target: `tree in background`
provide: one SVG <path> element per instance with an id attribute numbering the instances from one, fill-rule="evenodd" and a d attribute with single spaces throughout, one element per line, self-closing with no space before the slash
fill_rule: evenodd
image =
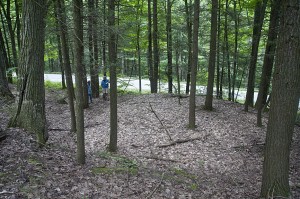
<path id="1" fill-rule="evenodd" d="M 265 11 L 267 3 L 268 0 L 263 0 L 261 1 L 257 1 L 255 7 L 255 11 L 253 28 L 252 43 L 252 47 L 250 64 L 249 68 L 248 79 L 247 89 L 246 98 L 244 106 L 245 111 L 248 111 L 248 106 L 253 106 L 254 97 L 255 77 L 256 68 L 258 51 L 261 34 L 262 27 L 264 19 Z"/>
<path id="2" fill-rule="evenodd" d="M 77 143 L 77 161 L 80 165 L 85 164 L 85 146 L 84 139 L 85 141 L 84 128 L 84 113 L 83 109 L 84 103 L 84 95 L 83 97 L 84 91 L 83 80 L 84 76 L 83 57 L 83 19 L 82 15 L 83 9 L 83 5 L 82 0 L 73 0 L 73 9 L 74 31 L 74 35 L 75 43 L 74 41 L 75 55 L 75 66 L 76 70 L 75 74 L 76 94 L 76 121 Z"/>
<path id="3" fill-rule="evenodd" d="M 192 64 L 192 30 L 191 13 L 192 13 L 190 8 L 191 2 L 191 0 L 188 3 L 188 0 L 184 0 L 185 5 L 186 23 L 187 27 L 188 47 L 188 58 L 187 69 L 186 86 L 186 93 L 187 95 L 190 91 L 191 66 Z"/>
<path id="4" fill-rule="evenodd" d="M 153 77 L 151 85 L 151 93 L 157 93 L 158 91 L 158 83 L 159 65 L 159 55 L 158 32 L 158 21 L 157 4 L 157 0 L 153 0 Z"/>
<path id="5" fill-rule="evenodd" d="M 15 115 L 11 120 L 9 126 L 20 127 L 24 128 L 36 134 L 37 142 L 40 146 L 44 145 L 48 139 L 48 135 L 46 125 L 45 102 L 44 73 L 44 57 L 45 27 L 45 23 L 44 19 L 46 14 L 45 6 L 46 2 L 45 0 L 36 1 L 24 0 L 22 10 L 22 21 L 21 48 L 19 64 L 19 74 L 18 78 L 19 90 L 19 99 L 17 111 Z"/>
<path id="6" fill-rule="evenodd" d="M 279 15 L 281 8 L 280 0 L 273 0 L 271 6 L 270 22 L 269 23 L 268 38 L 264 57 L 264 61 L 262 70 L 261 79 L 259 90 L 256 103 L 257 115 L 257 126 L 262 126 L 262 112 L 264 107 L 266 103 L 270 85 L 272 73 L 274 62 L 276 47 L 278 32 L 279 19 Z"/>
<path id="7" fill-rule="evenodd" d="M 198 62 L 198 38 L 199 26 L 200 0 L 195 0 L 194 5 L 194 12 L 193 27 L 194 25 L 193 32 L 193 49 L 191 71 L 191 88 L 189 100 L 189 125 L 188 125 L 190 129 L 195 129 L 196 127 L 195 120 L 196 120 L 195 116 L 195 112 L 196 104 L 195 105 L 196 85 L 197 68 Z"/>
<path id="8" fill-rule="evenodd" d="M 10 100 L 15 98 L 9 89 L 7 80 L 6 75 L 6 70 L 9 66 L 6 50 L 4 45 L 4 40 L 2 34 L 1 27 L 0 30 L 0 99 L 6 99 Z"/>
<path id="9" fill-rule="evenodd" d="M 76 121 L 74 104 L 74 100 L 75 96 L 74 91 L 72 76 L 72 72 L 71 68 L 69 52 L 69 44 L 68 40 L 69 40 L 67 24 L 66 23 L 66 15 L 65 4 L 64 0 L 56 0 L 57 8 L 57 21 L 59 28 L 61 45 L 62 49 L 61 48 L 63 60 L 63 68 L 65 72 L 66 76 L 67 89 L 68 97 L 68 103 L 70 111 L 71 121 L 71 130 L 72 132 L 76 132 Z"/>
<path id="10" fill-rule="evenodd" d="M 218 14 L 218 0 L 212 0 L 211 17 L 211 29 L 210 34 L 211 32 L 210 47 L 209 61 L 208 72 L 208 78 L 207 91 L 204 108 L 207 110 L 211 110 L 213 109 L 212 105 L 213 97 L 213 90 L 215 73 L 216 55 L 216 50 L 217 30 L 217 26 L 218 20 L 217 22 Z"/>
<path id="11" fill-rule="evenodd" d="M 289 161 L 290 151 L 296 116 L 299 103 L 300 91 L 300 39 L 300 7 L 298 0 L 290 0 L 288 1 L 279 1 L 278 4 L 283 6 L 282 16 L 280 19 L 280 28 L 278 38 L 278 46 L 276 55 L 275 67 L 272 84 L 273 86 L 272 91 L 271 102 L 272 102 L 269 115 L 269 120 L 267 128 L 267 132 L 265 149 L 261 193 L 261 197 L 265 198 L 274 197 L 281 197 L 288 198 L 291 196 L 289 184 Z"/>
<path id="12" fill-rule="evenodd" d="M 173 51 L 172 45 L 173 47 L 172 40 L 172 13 L 171 11 L 174 0 L 167 0 L 167 9 L 166 22 L 167 40 L 167 52 L 168 66 L 167 70 L 168 84 L 168 92 L 171 93 L 172 93 L 173 83 L 173 76 L 172 55 L 172 49 Z"/>
<path id="13" fill-rule="evenodd" d="M 110 135 L 109 146 L 108 148 L 110 152 L 116 152 L 117 150 L 117 127 L 118 123 L 117 118 L 117 76 L 116 72 L 117 60 L 116 37 L 115 22 L 115 0 L 109 0 L 108 21 L 109 30 L 109 35 L 108 46 L 109 50 L 110 80 L 111 87 L 110 92 Z"/>

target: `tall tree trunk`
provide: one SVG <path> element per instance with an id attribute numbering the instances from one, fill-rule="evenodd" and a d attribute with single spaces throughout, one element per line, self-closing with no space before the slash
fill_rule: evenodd
<path id="1" fill-rule="evenodd" d="M 167 0 L 167 14 L 166 19 L 167 25 L 166 29 L 167 33 L 167 53 L 168 67 L 167 71 L 168 81 L 168 92 L 171 93 L 172 93 L 173 84 L 172 65 L 172 29 L 172 17 L 171 12 L 172 4 L 171 0 Z"/>
<path id="2" fill-rule="evenodd" d="M 217 32 L 217 56 L 217 61 L 216 66 L 217 64 L 216 81 L 216 96 L 219 100 L 220 96 L 220 45 L 221 29 L 221 0 L 219 0 L 218 3 L 219 7 L 218 12 L 218 20 L 217 25 L 218 23 Z"/>
<path id="3" fill-rule="evenodd" d="M 197 74 L 198 56 L 198 42 L 199 22 L 199 14 L 200 0 L 195 0 L 194 5 L 194 14 L 193 27 L 194 25 L 193 32 L 193 54 L 192 58 L 191 75 L 191 90 L 190 94 L 189 111 L 189 125 L 188 125 L 190 129 L 194 129 L 196 128 L 195 121 L 196 120 L 195 115 L 195 111 L 196 103 L 195 105 L 196 91 L 196 78 Z"/>
<path id="4" fill-rule="evenodd" d="M 74 98 L 75 98 L 73 82 L 72 77 L 72 73 L 70 61 L 69 50 L 69 45 L 68 38 L 69 40 L 68 33 L 67 29 L 68 30 L 66 22 L 66 16 L 65 5 L 64 0 L 57 0 L 57 4 L 58 12 L 57 10 L 59 28 L 60 32 L 61 43 L 63 60 L 63 67 L 65 72 L 66 78 L 67 89 L 68 97 L 68 102 L 70 111 L 71 125 L 71 132 L 76 132 L 76 119 L 75 115 Z"/>
<path id="5" fill-rule="evenodd" d="M 278 46 L 276 54 L 275 68 L 272 85 L 273 85 L 271 100 L 272 103 L 269 115 L 269 120 L 267 130 L 266 142 L 263 167 L 263 171 L 261 193 L 261 197 L 267 198 L 270 197 L 284 197 L 288 198 L 291 197 L 291 193 L 289 183 L 289 159 L 296 115 L 299 103 L 300 91 L 300 66 L 299 68 L 300 58 L 300 6 L 298 0 L 290 0 L 277 2 L 284 7 L 280 21 L 280 31 L 278 37 Z"/>
<path id="6" fill-rule="evenodd" d="M 45 26 L 45 22 L 44 20 L 46 13 L 45 7 L 40 5 L 45 5 L 45 0 L 35 1 L 27 0 L 23 0 L 22 15 L 22 33 L 19 72 L 19 99 L 17 111 L 15 115 L 10 122 L 10 126 L 16 126 L 24 128 L 27 130 L 36 134 L 37 143 L 41 146 L 45 144 L 48 138 L 48 134 L 46 125 L 45 102 L 44 73 L 44 58 Z"/>
<path id="7" fill-rule="evenodd" d="M 154 86 L 154 82 L 153 65 L 153 59 L 152 42 L 152 13 L 151 4 L 151 0 L 148 0 L 148 52 L 147 56 L 148 68 L 149 72 L 148 72 L 150 83 L 151 91 L 152 93 L 152 89 Z"/>
<path id="8" fill-rule="evenodd" d="M 92 22 L 93 26 L 92 32 L 93 36 L 93 47 L 94 51 L 93 53 L 94 57 L 93 70 L 93 74 L 91 74 L 92 87 L 92 91 L 93 97 L 99 98 L 99 68 L 99 56 L 98 37 L 98 32 L 97 34 L 98 28 L 97 17 L 98 15 L 96 14 L 98 9 L 98 0 L 96 0 L 95 4 L 94 5 Z"/>
<path id="9" fill-rule="evenodd" d="M 107 32 L 106 28 L 103 28 L 102 35 L 102 59 L 103 71 L 103 75 L 106 76 L 107 68 L 106 51 L 106 32 Z M 106 12 L 106 0 L 103 0 L 103 27 L 107 26 L 106 25 L 106 17 L 107 19 Z"/>
<path id="10" fill-rule="evenodd" d="M 190 0 L 189 4 L 187 0 L 183 0 L 185 1 L 185 7 L 186 21 L 187 25 L 188 43 L 188 63 L 187 70 L 186 87 L 186 93 L 187 95 L 190 91 L 190 82 L 191 74 L 192 56 L 192 30 L 191 13 L 191 9 L 189 9 L 189 8 L 191 4 L 191 0 Z"/>
<path id="11" fill-rule="evenodd" d="M 272 3 L 270 18 L 268 37 L 265 53 L 263 67 L 261 76 L 261 80 L 260 84 L 259 91 L 256 103 L 256 107 L 258 111 L 257 114 L 257 126 L 262 126 L 262 114 L 263 108 L 266 102 L 269 89 L 270 85 L 271 78 L 274 61 L 278 32 L 279 19 L 279 15 L 281 7 L 280 0 L 273 0 Z"/>
<path id="12" fill-rule="evenodd" d="M 16 14 L 15 12 L 16 18 L 16 26 L 17 36 L 16 34 L 17 38 L 18 49 L 20 52 L 21 38 L 20 32 L 21 30 L 20 15 L 20 8 L 19 10 L 20 5 L 19 0 L 15 0 L 15 10 Z"/>
<path id="13" fill-rule="evenodd" d="M 85 142 L 84 127 L 84 113 L 83 109 L 84 105 L 84 99 L 83 92 L 84 94 L 83 78 L 84 74 L 83 59 L 83 19 L 82 15 L 83 9 L 83 5 L 82 0 L 73 0 L 73 5 L 74 5 L 73 9 L 74 31 L 74 37 L 75 41 L 74 45 L 75 49 L 75 66 L 76 70 L 75 74 L 76 94 L 76 120 L 77 142 L 77 162 L 82 165 L 85 164 L 85 145 L 84 140 Z"/>
<path id="14" fill-rule="evenodd" d="M 141 76 L 141 53 L 140 40 L 141 24 L 142 6 L 143 8 L 144 1 L 142 0 L 141 4 L 140 5 L 140 0 L 138 0 L 137 11 L 136 20 L 138 21 L 137 30 L 137 38 L 136 36 L 137 47 L 136 45 L 138 60 L 138 69 L 139 85 L 139 93 L 143 92 L 142 91 Z"/>
<path id="15" fill-rule="evenodd" d="M 110 105 L 110 136 L 109 147 L 108 147 L 110 152 L 116 152 L 117 150 L 117 127 L 118 123 L 117 118 L 117 77 L 116 73 L 117 57 L 116 40 L 115 19 L 115 0 L 109 0 L 108 19 L 108 25 L 110 30 L 108 43 L 109 51 L 110 74 L 110 82 L 111 86 L 110 99 L 111 100 Z"/>
<path id="16" fill-rule="evenodd" d="M 5 46 L 4 41 L 1 29 L 1 26 L 0 29 L 0 99 L 11 100 L 15 98 L 9 89 L 7 80 L 6 75 L 6 70 L 9 66 L 7 55 L 5 48 Z"/>
<path id="17" fill-rule="evenodd" d="M 218 0 L 212 0 L 211 17 L 211 27 L 210 34 L 211 32 L 210 45 L 209 63 L 208 72 L 208 76 L 207 93 L 205 101 L 205 106 L 203 107 L 207 110 L 211 110 L 213 109 L 212 105 L 213 99 L 213 93 L 214 81 L 215 73 L 216 53 L 216 45 L 217 35 L 217 31 L 218 5 Z"/>
<path id="18" fill-rule="evenodd" d="M 235 29 L 234 46 L 234 55 L 233 68 L 232 85 L 231 100 L 234 101 L 235 97 L 235 92 L 236 78 L 237 74 L 238 60 L 238 38 L 239 30 L 238 32 L 239 24 L 239 13 L 238 15 L 236 7 L 237 3 L 237 0 L 234 0 L 234 25 Z"/>
<path id="19" fill-rule="evenodd" d="M 153 62 L 153 88 L 151 88 L 151 92 L 153 93 L 157 93 L 158 91 L 158 82 L 159 64 L 159 54 L 158 37 L 158 19 L 157 14 L 158 16 L 157 9 L 157 0 L 153 0 L 153 59 L 154 57 Z"/>
<path id="20" fill-rule="evenodd" d="M 231 101 L 231 69 L 230 60 L 229 49 L 228 32 L 228 20 L 229 4 L 228 0 L 226 0 L 225 16 L 224 33 L 225 51 L 224 51 L 226 55 L 227 72 L 228 82 L 228 100 Z"/>
<path id="21" fill-rule="evenodd" d="M 255 8 L 254 22 L 253 26 L 252 47 L 250 64 L 249 68 L 248 79 L 247 89 L 246 98 L 244 106 L 244 110 L 248 112 L 248 106 L 253 106 L 254 96 L 255 77 L 257 58 L 258 50 L 262 27 L 264 19 L 265 12 L 266 6 L 268 0 L 263 0 L 261 1 L 257 1 Z"/>

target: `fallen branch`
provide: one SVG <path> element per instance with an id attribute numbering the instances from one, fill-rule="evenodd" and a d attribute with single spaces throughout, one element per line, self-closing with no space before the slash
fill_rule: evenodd
<path id="1" fill-rule="evenodd" d="M 154 114 L 159 121 L 162 126 L 164 129 L 169 138 L 170 141 L 172 141 L 172 139 L 169 132 L 168 131 L 165 127 L 163 123 L 158 116 L 154 110 L 150 102 L 149 103 L 151 110 L 151 112 L 154 113 Z"/>
<path id="2" fill-rule="evenodd" d="M 174 162 L 179 162 L 176 160 L 169 159 L 163 158 L 158 157 L 156 156 L 137 156 L 139 157 L 148 159 L 152 159 L 161 161 Z"/>
<path id="3" fill-rule="evenodd" d="M 202 139 L 204 138 L 204 140 L 207 136 L 204 137 L 191 138 L 190 138 L 182 140 L 177 140 L 172 142 L 168 144 L 160 145 L 157 146 L 160 148 L 164 148 L 175 145 L 184 143 L 193 141 Z"/>
<path id="4" fill-rule="evenodd" d="M 162 183 L 164 177 L 164 173 L 163 172 L 161 179 L 159 183 L 155 188 L 146 198 L 147 199 L 153 198 L 152 197 L 153 195 L 158 189 Z"/>

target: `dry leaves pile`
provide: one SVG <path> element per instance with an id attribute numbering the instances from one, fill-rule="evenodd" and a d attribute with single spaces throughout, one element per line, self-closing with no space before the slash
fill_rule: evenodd
<path id="1" fill-rule="evenodd" d="M 188 98 L 183 98 L 180 105 L 177 98 L 164 94 L 157 94 L 134 96 L 128 95 L 120 96 L 118 104 L 118 154 L 111 154 L 106 151 L 109 138 L 109 102 L 105 102 L 101 99 L 95 99 L 89 108 L 85 110 L 86 165 L 82 166 L 76 165 L 76 135 L 69 132 L 70 119 L 67 104 L 58 104 L 57 100 L 61 94 L 57 91 L 48 91 L 46 106 L 49 133 L 50 137 L 46 147 L 42 149 L 37 148 L 33 136 L 21 129 L 11 128 L 6 130 L 8 137 L 0 143 L 0 198 L 76 198 L 80 199 L 93 198 L 135 198 L 139 199 L 150 198 L 194 198 L 201 199 L 242 198 L 258 198 L 260 189 L 264 142 L 267 119 L 264 120 L 264 127 L 260 128 L 255 126 L 256 116 L 253 110 L 248 113 L 244 112 L 241 105 L 226 101 L 214 100 L 214 111 L 210 112 L 204 110 L 200 107 L 204 102 L 204 97 L 197 97 L 196 123 L 198 128 L 194 131 L 187 129 L 188 119 Z M 292 148 L 291 163 L 291 187 L 295 198 L 300 198 L 300 164 L 299 160 L 300 152 L 300 128 L 295 126 L 295 136 Z M 0 128 L 4 129 L 9 117 L 2 109 L 0 113 L 1 124 Z"/>

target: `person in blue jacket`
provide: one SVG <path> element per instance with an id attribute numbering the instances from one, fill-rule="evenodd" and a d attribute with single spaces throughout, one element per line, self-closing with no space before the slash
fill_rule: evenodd
<path id="1" fill-rule="evenodd" d="M 102 82 L 101 80 L 101 85 L 103 93 L 103 94 L 107 94 L 108 92 L 109 85 L 109 81 L 106 76 L 104 76 Z"/>
<path id="2" fill-rule="evenodd" d="M 90 103 L 92 103 L 92 92 L 91 83 L 89 80 L 87 83 L 88 95 L 89 104 Z"/>

